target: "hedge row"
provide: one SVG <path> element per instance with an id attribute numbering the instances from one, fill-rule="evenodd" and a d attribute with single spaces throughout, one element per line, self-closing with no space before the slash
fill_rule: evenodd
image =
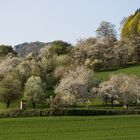
<path id="1" fill-rule="evenodd" d="M 28 110 L 21 110 L 17 109 L 15 110 L 10 110 L 4 111 L 0 111 L 0 118 L 8 118 L 25 117 L 35 117 L 52 116 L 89 116 L 106 115 L 125 115 L 140 114 L 140 110 L 136 109 L 120 110 L 107 110 L 103 109 L 101 110 L 85 109 L 51 109 L 53 110 L 49 109 L 39 110 L 40 109 Z"/>

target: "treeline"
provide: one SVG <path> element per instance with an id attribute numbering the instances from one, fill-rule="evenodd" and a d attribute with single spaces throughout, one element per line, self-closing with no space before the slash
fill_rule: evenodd
<path id="1" fill-rule="evenodd" d="M 129 106 L 139 104 L 140 95 L 139 91 L 140 87 L 140 82 L 138 78 L 134 76 L 121 75 L 117 75 L 111 76 L 110 81 L 103 81 L 94 75 L 96 73 L 106 69 L 110 69 L 114 67 L 124 67 L 130 63 L 140 63 L 140 38 L 139 34 L 135 33 L 135 29 L 132 36 L 125 35 L 124 31 L 130 31 L 125 27 L 129 21 L 129 18 L 122 23 L 122 34 L 121 39 L 117 40 L 117 34 L 114 25 L 108 22 L 104 21 L 102 22 L 96 31 L 98 37 L 79 40 L 75 46 L 63 41 L 55 41 L 48 45 L 43 46 L 39 51 L 30 53 L 26 56 L 22 57 L 15 52 L 11 46 L 1 45 L 0 48 L 0 101 L 6 103 L 7 109 L 11 103 L 19 99 L 24 99 L 32 103 L 34 109 L 37 103 L 48 103 L 51 108 L 68 107 L 74 107 L 78 105 L 84 105 L 89 106 L 91 98 L 99 97 L 103 100 L 105 104 L 111 103 L 113 108 L 115 102 L 120 105 L 125 106 Z M 54 90 L 54 93 L 50 93 L 50 90 Z M 139 14 L 139 11 L 135 14 L 135 15 Z M 140 22 L 135 22 L 139 25 Z"/>

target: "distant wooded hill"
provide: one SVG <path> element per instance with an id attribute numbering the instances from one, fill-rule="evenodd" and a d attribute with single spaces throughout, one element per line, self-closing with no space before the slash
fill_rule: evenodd
<path id="1" fill-rule="evenodd" d="M 14 46 L 15 51 L 21 56 L 25 56 L 32 52 L 35 53 L 37 52 L 42 48 L 52 43 L 47 43 L 36 41 L 38 42 L 33 42 L 29 43 L 27 42 Z"/>

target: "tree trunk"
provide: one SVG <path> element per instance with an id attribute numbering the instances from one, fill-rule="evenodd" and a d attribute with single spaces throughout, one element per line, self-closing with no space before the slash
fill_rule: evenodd
<path id="1" fill-rule="evenodd" d="M 10 104 L 9 100 L 7 103 L 7 108 L 9 108 Z"/>
<path id="2" fill-rule="evenodd" d="M 33 108 L 34 110 L 35 108 L 35 102 L 32 102 Z"/>
<path id="3" fill-rule="evenodd" d="M 108 104 L 108 99 L 104 99 L 103 102 L 103 106 L 105 106 L 105 108 Z"/>
<path id="4" fill-rule="evenodd" d="M 133 103 L 133 106 L 136 106 L 136 103 Z"/>
<path id="5" fill-rule="evenodd" d="M 108 99 L 106 99 L 105 101 L 105 105 L 106 107 L 108 103 Z"/>
<path id="6" fill-rule="evenodd" d="M 113 110 L 114 105 L 114 101 L 115 100 L 111 99 L 111 106 Z"/>

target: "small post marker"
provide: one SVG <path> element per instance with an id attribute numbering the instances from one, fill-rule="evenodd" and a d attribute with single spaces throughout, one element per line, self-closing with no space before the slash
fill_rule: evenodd
<path id="1" fill-rule="evenodd" d="M 21 100 L 20 104 L 20 108 L 21 110 L 26 109 L 27 105 L 27 101 L 25 100 Z"/>

